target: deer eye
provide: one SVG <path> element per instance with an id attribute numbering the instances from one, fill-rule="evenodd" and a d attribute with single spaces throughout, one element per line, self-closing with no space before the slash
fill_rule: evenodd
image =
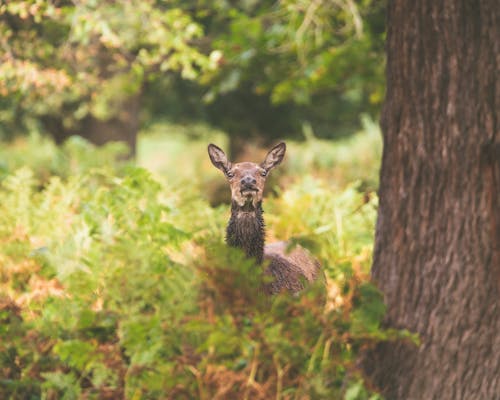
<path id="1" fill-rule="evenodd" d="M 234 177 L 234 173 L 229 171 L 228 172 L 227 170 L 226 175 L 228 178 L 232 178 Z"/>
<path id="2" fill-rule="evenodd" d="M 261 172 L 261 176 L 265 177 L 266 175 L 267 177 L 267 172 L 268 171 L 264 170 Z"/>

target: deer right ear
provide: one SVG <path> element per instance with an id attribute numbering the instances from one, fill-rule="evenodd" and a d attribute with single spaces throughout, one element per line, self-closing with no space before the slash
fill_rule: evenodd
<path id="1" fill-rule="evenodd" d="M 226 174 L 227 172 L 230 168 L 230 164 L 225 154 L 222 149 L 221 149 L 217 146 L 213 144 L 209 144 L 208 147 L 208 153 L 211 161 L 215 167 L 219 169 Z"/>
<path id="2" fill-rule="evenodd" d="M 260 166 L 267 172 L 276 166 L 281 163 L 285 154 L 286 150 L 286 145 L 284 142 L 280 142 L 280 143 L 273 147 L 268 153 L 264 162 Z"/>

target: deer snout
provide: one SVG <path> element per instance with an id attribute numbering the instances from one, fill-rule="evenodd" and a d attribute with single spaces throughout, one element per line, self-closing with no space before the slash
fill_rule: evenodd
<path id="1" fill-rule="evenodd" d="M 255 178 L 251 176 L 246 176 L 242 178 L 240 182 L 241 188 L 241 190 L 257 190 L 256 184 L 257 182 Z"/>

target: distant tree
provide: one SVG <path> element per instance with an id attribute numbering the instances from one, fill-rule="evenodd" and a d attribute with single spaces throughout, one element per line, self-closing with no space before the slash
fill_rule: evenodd
<path id="1" fill-rule="evenodd" d="M 420 334 L 421 347 L 406 343 L 383 343 L 370 352 L 364 363 L 366 371 L 389 399 L 497 399 L 500 393 L 500 135 L 500 74 L 500 8 L 496 0 L 451 0 L 440 2 L 429 0 L 406 1 L 394 0 L 388 5 L 387 65 L 387 94 L 382 115 L 384 146 L 380 185 L 380 201 L 372 275 L 384 294 L 388 309 L 386 323 L 389 327 L 404 328 Z"/>
<path id="2" fill-rule="evenodd" d="M 342 136 L 358 129 L 360 113 L 378 114 L 383 90 L 383 2 L 372 0 L 308 1 L 304 0 L 256 1 L 157 0 L 56 2 L 48 1 L 14 0 L 0 4 L 0 136 L 5 137 L 39 123 L 61 142 L 69 135 L 77 133 L 98 143 L 119 139 L 126 140 L 133 150 L 141 113 L 147 118 L 162 116 L 178 119 L 202 119 L 227 131 L 230 135 L 233 154 L 250 138 L 263 143 L 285 136 L 302 136 L 303 126 L 310 126 L 315 134 L 324 137 Z"/>
<path id="3" fill-rule="evenodd" d="M 207 111 L 209 120 L 230 133 L 233 152 L 238 152 L 239 145 L 250 138 L 268 141 L 285 136 L 302 136 L 304 124 L 311 126 L 316 134 L 323 137 L 341 136 L 358 129 L 360 112 L 377 115 L 383 92 L 383 66 L 384 2 L 344 0 L 336 1 L 283 0 L 258 2 L 234 2 L 216 1 L 199 16 L 199 22 L 205 26 L 206 36 L 212 43 L 213 48 L 219 50 L 218 68 L 208 71 L 203 78 L 209 89 L 204 98 L 209 104 Z"/>
<path id="4" fill-rule="evenodd" d="M 89 1 L 76 2 L 62 1 L 37 1 L 11 0 L 0 5 L 0 44 L 2 50 L 0 68 L 0 134 L 6 136 L 24 123 L 41 121 L 59 141 L 75 132 L 98 143 L 117 139 L 126 140 L 133 150 L 137 133 L 140 99 L 145 82 L 156 77 L 174 72 L 188 79 L 195 79 L 201 70 L 209 66 L 209 60 L 194 47 L 193 40 L 202 36 L 202 30 L 189 16 L 172 3 L 152 0 L 140 0 L 109 2 Z"/>

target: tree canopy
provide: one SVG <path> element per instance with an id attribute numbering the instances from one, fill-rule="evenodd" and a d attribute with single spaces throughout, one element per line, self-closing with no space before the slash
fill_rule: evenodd
<path id="1" fill-rule="evenodd" d="M 141 97 L 146 120 L 151 117 L 188 118 L 208 121 L 225 129 L 229 134 L 261 137 L 302 133 L 304 125 L 312 126 L 317 134 L 329 137 L 352 132 L 361 112 L 377 114 L 383 91 L 383 5 L 372 0 L 306 1 L 302 0 L 264 1 L 161 1 L 149 0 L 115 1 L 81 1 L 13 0 L 0 6 L 1 63 L 0 68 L 0 135 L 7 137 L 38 125 L 49 117 L 59 119 L 58 129 L 69 129 L 88 116 L 104 122 L 118 116 L 129 98 L 136 96 Z"/>
<path id="2" fill-rule="evenodd" d="M 144 81 L 152 75 L 174 71 L 187 79 L 195 78 L 201 69 L 209 67 L 209 59 L 189 42 L 202 36 L 202 29 L 189 15 L 174 7 L 160 6 L 160 2 L 149 0 L 135 0 L 123 2 L 110 2 L 88 1 L 76 2 L 38 1 L 11 1 L 1 6 L 0 34 L 3 52 L 0 70 L 0 89 L 2 97 L 2 124 L 5 132 L 6 124 L 20 121 L 27 122 L 45 115 L 60 115 L 67 126 L 89 114 L 101 119 L 106 119 L 118 112 L 122 99 L 140 92 Z"/>

